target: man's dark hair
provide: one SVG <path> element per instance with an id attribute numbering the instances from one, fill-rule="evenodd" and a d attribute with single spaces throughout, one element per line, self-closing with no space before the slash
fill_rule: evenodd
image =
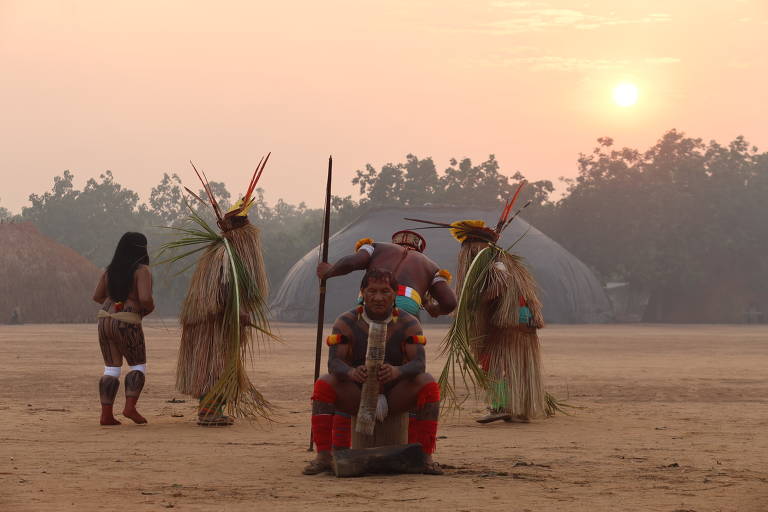
<path id="1" fill-rule="evenodd" d="M 395 277 L 390 271 L 374 268 L 368 269 L 363 277 L 360 288 L 362 290 L 366 288 L 371 280 L 387 281 L 391 288 L 397 293 L 399 286 Z"/>
<path id="2" fill-rule="evenodd" d="M 143 234 L 135 232 L 127 232 L 121 238 L 117 246 L 112 260 L 107 269 L 107 285 L 110 299 L 118 302 L 126 300 L 133 284 L 133 275 L 140 264 L 149 265 L 149 258 L 147 250 L 147 239 Z"/>

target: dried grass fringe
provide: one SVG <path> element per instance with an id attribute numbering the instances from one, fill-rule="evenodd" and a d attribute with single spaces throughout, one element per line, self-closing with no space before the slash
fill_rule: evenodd
<path id="1" fill-rule="evenodd" d="M 460 294 L 472 294 L 466 297 L 459 297 L 460 307 L 456 311 L 464 317 L 457 318 L 443 346 L 460 347 L 464 340 L 468 341 L 475 361 L 487 363 L 486 379 L 478 379 L 491 403 L 499 401 L 498 383 L 504 383 L 505 399 L 512 414 L 530 417 L 538 417 L 549 413 L 547 396 L 543 389 L 540 348 L 536 332 L 528 332 L 519 329 L 520 297 L 524 297 L 531 314 L 533 326 L 540 328 L 544 326 L 541 303 L 538 297 L 536 282 L 521 258 L 493 246 L 489 248 L 493 254 L 484 253 L 483 272 L 473 271 L 474 279 L 479 281 L 465 284 L 470 267 L 487 244 L 464 243 L 459 251 L 456 285 Z M 457 402 L 455 391 L 445 377 L 441 376 L 441 383 L 446 390 L 450 407 Z M 442 375 L 452 375 L 445 368 Z M 446 364 L 456 364 L 451 360 Z"/>
<path id="2" fill-rule="evenodd" d="M 495 302 L 494 313 L 492 317 L 492 324 L 496 327 L 509 327 L 518 325 L 519 319 L 520 297 L 524 297 L 531 314 L 533 325 L 539 328 L 543 328 L 542 304 L 538 298 L 538 288 L 529 269 L 525 265 L 520 257 L 500 251 L 488 273 L 485 287 L 487 300 Z M 504 268 L 499 268 L 498 262 L 502 264 Z"/>
<path id="3" fill-rule="evenodd" d="M 228 304 L 232 303 L 233 285 L 233 268 L 224 241 L 213 244 L 205 250 L 198 263 L 182 308 L 180 319 L 183 328 L 177 368 L 177 387 L 180 392 L 197 397 L 205 396 L 202 401 L 204 406 L 226 405 L 228 413 L 236 417 L 259 417 L 270 419 L 270 404 L 249 380 L 245 367 L 246 360 L 253 356 L 254 348 L 269 336 L 266 299 L 268 292 L 267 278 L 265 273 L 258 228 L 249 224 L 223 234 L 241 266 L 239 284 L 240 311 L 229 311 Z M 260 328 L 251 328 L 240 324 L 240 313 L 247 314 L 251 322 Z"/>
<path id="4" fill-rule="evenodd" d="M 536 333 L 528 333 L 512 328 L 492 328 L 488 334 L 483 350 L 483 357 L 487 358 L 489 379 L 491 383 L 488 392 L 489 403 L 506 403 L 505 409 L 514 416 L 521 416 L 535 418 L 546 415 L 546 403 L 543 385 L 540 345 Z M 504 396 L 501 396 L 494 384 L 499 382 L 504 383 Z"/>

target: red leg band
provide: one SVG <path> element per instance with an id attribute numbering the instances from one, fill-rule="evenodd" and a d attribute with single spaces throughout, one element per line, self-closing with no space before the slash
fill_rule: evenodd
<path id="1" fill-rule="evenodd" d="M 351 417 L 347 415 L 342 415 L 337 413 L 333 417 L 332 429 L 333 447 L 335 449 L 343 449 L 351 447 Z"/>
<path id="2" fill-rule="evenodd" d="M 417 408 L 423 408 L 427 403 L 440 402 L 440 390 L 439 386 L 437 382 L 430 382 L 422 387 L 418 393 L 417 402 Z"/>
<path id="3" fill-rule="evenodd" d="M 323 380 L 319 379 L 315 382 L 313 393 L 311 399 L 317 401 L 332 404 L 336 403 L 336 393 L 333 387 L 327 382 Z"/>
<path id="4" fill-rule="evenodd" d="M 312 415 L 312 432 L 315 445 L 318 452 L 327 451 L 331 450 L 331 438 L 332 424 L 334 415 L 328 414 Z"/>
<path id="5" fill-rule="evenodd" d="M 437 421 L 429 420 L 414 420 L 413 429 L 409 429 L 409 442 L 417 442 L 421 444 L 424 452 L 428 455 L 434 453 L 436 446 L 437 429 L 438 423 Z M 413 434 L 413 441 L 410 439 Z"/>

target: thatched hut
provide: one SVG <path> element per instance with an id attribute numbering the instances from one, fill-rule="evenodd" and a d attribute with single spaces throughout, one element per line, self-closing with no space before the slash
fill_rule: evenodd
<path id="1" fill-rule="evenodd" d="M 593 323 L 606 322 L 612 320 L 612 306 L 601 284 L 588 267 L 556 242 L 518 217 L 504 233 L 499 245 L 506 247 L 526 233 L 515 247 L 515 251 L 526 259 L 541 289 L 540 297 L 544 304 L 544 318 L 547 323 Z M 330 260 L 335 261 L 340 257 L 353 251 L 355 243 L 360 238 L 369 237 L 388 242 L 393 231 L 422 225 L 404 220 L 404 216 L 446 222 L 462 219 L 480 219 L 490 223 L 498 219 L 498 209 L 446 207 L 390 207 L 370 210 L 331 237 L 329 245 Z M 272 313 L 279 321 L 310 322 L 316 319 L 318 288 L 318 281 L 314 273 L 320 251 L 316 247 L 291 268 L 271 303 Z M 354 305 L 362 274 L 356 271 L 350 275 L 329 280 L 325 313 L 327 322 Z M 425 254 L 454 273 L 459 246 L 446 229 L 432 229 L 422 231 L 428 243 Z M 429 321 L 428 315 L 422 315 L 422 320 Z"/>
<path id="2" fill-rule="evenodd" d="M 95 265 L 72 249 L 62 245 L 41 234 L 32 223 L 1 223 L 0 228 L 0 323 L 67 323 L 94 322 L 98 306 L 90 299 L 101 272 Z"/>

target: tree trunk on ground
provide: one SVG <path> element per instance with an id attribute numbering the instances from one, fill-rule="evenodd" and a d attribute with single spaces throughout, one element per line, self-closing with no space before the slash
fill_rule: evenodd
<path id="1" fill-rule="evenodd" d="M 352 449 L 339 451 L 334 454 L 334 471 L 337 477 L 351 477 L 362 476 L 366 474 L 397 473 L 420 473 L 424 471 L 425 463 L 425 455 L 419 443 L 401 445 L 383 446 L 374 448 Z"/>

